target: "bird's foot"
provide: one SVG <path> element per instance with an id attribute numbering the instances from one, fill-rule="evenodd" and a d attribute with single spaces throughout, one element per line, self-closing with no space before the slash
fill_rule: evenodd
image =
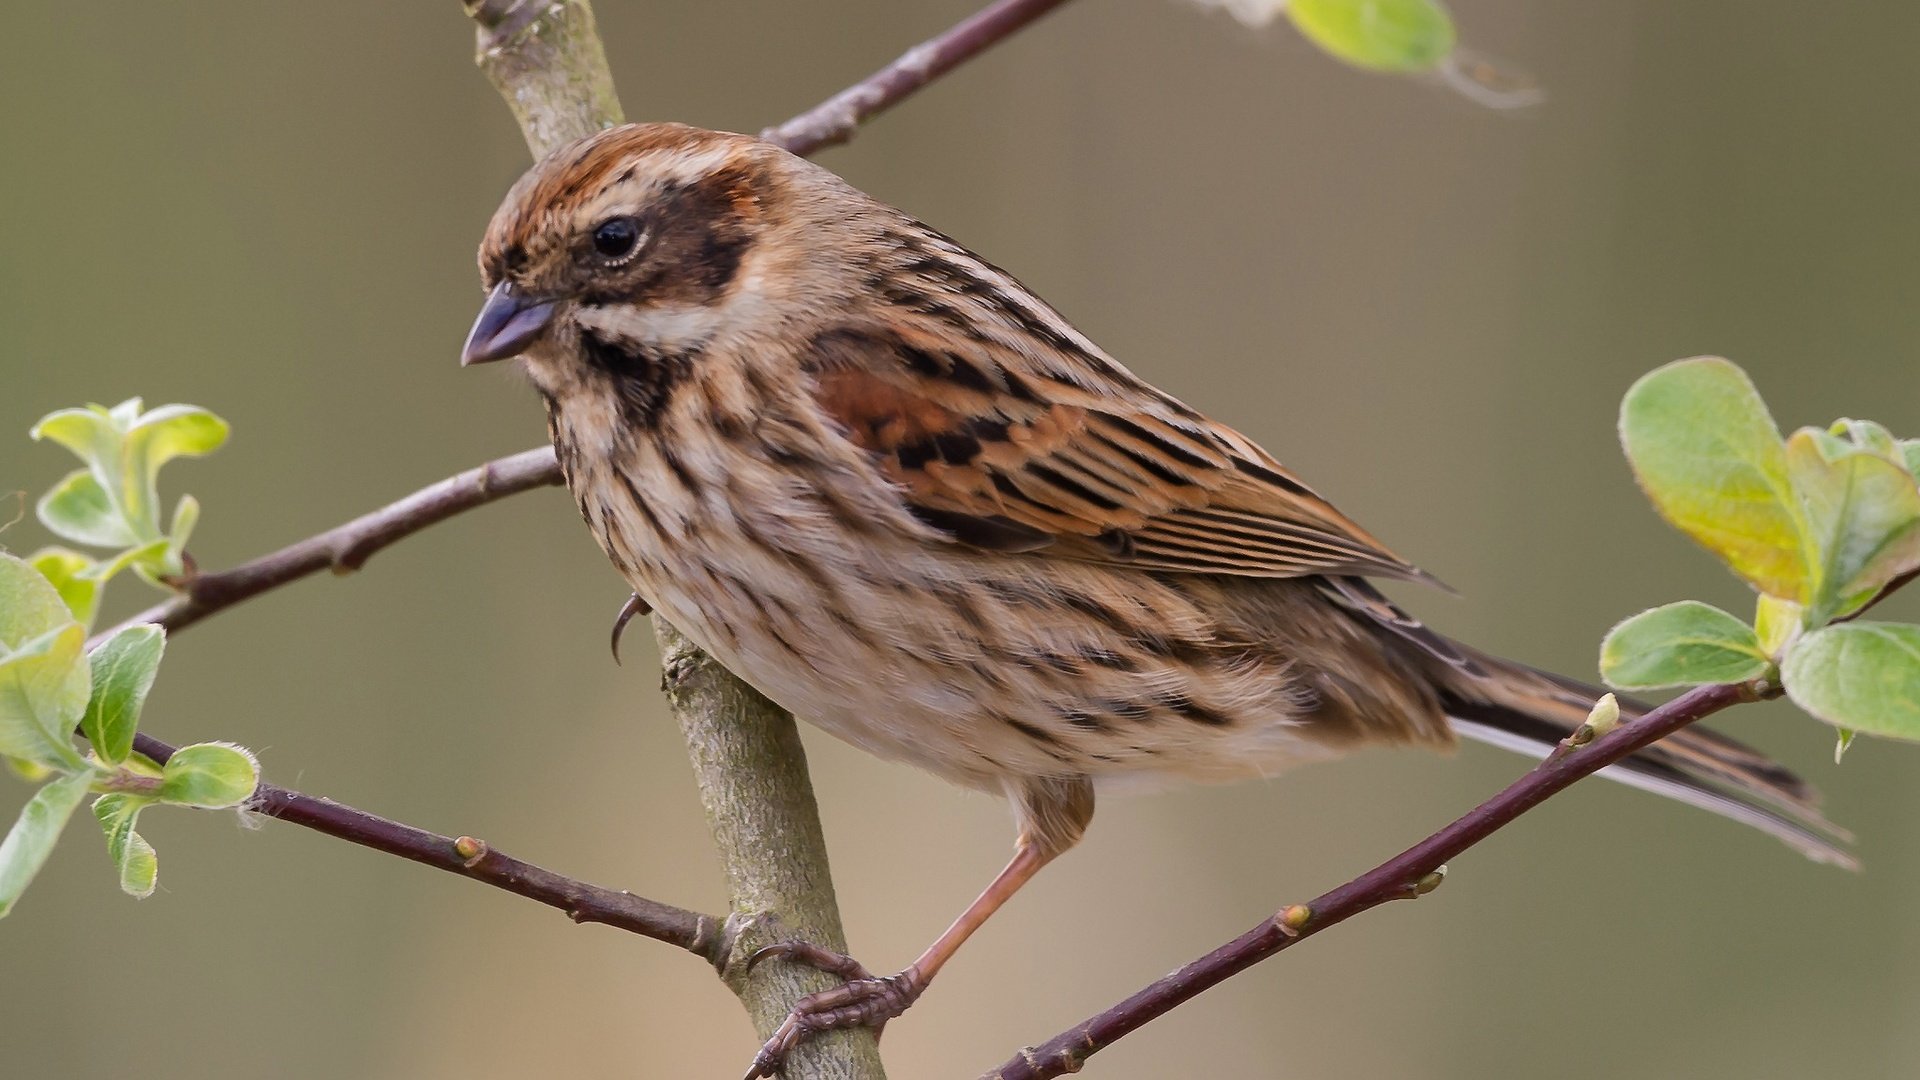
<path id="1" fill-rule="evenodd" d="M 777 943 L 758 950 L 748 961 L 748 970 L 765 958 L 776 957 L 810 966 L 848 980 L 840 986 L 802 997 L 757 1054 L 744 1080 L 775 1077 L 785 1059 L 792 1050 L 820 1032 L 864 1026 L 883 1028 L 886 1022 L 906 1011 L 926 989 L 927 980 L 914 965 L 893 976 L 875 977 L 852 957 L 803 942 Z"/>
<path id="2" fill-rule="evenodd" d="M 627 624 L 636 616 L 648 614 L 652 611 L 650 605 L 635 591 L 623 605 L 616 617 L 611 633 L 611 653 L 616 664 L 620 664 L 620 643 Z"/>

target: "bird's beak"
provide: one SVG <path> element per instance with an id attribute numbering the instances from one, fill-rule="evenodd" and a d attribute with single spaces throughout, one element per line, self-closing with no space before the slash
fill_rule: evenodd
<path id="1" fill-rule="evenodd" d="M 520 354 L 548 328 L 557 306 L 557 301 L 543 301 L 524 295 L 510 282 L 502 282 L 491 291 L 466 340 L 461 357 L 462 367 L 510 358 Z"/>

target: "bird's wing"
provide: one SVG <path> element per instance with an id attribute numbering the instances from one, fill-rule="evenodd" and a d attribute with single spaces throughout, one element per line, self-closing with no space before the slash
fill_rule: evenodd
<path id="1" fill-rule="evenodd" d="M 807 359 L 817 404 L 846 438 L 875 455 L 917 516 L 960 543 L 1003 552 L 1031 552 L 1166 571 L 1281 577 L 1344 575 L 1427 578 L 1300 481 L 1248 438 L 1207 418 L 1127 372 L 1024 290 L 995 292 L 989 300 L 931 286 L 923 275 L 918 286 L 895 286 L 884 313 L 829 328 L 814 337 Z M 961 282 L 978 281 L 971 267 L 953 272 Z"/>

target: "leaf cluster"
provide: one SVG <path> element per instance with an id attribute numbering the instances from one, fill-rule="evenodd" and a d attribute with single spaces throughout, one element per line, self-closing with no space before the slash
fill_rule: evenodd
<path id="1" fill-rule="evenodd" d="M 180 749 L 162 765 L 134 751 L 134 735 L 165 650 L 165 632 L 155 624 L 123 626 L 89 649 L 88 636 L 105 583 L 125 568 L 162 587 L 178 582 L 188 569 L 184 548 L 199 510 L 191 495 L 181 498 L 166 529 L 160 523 L 157 475 L 167 460 L 209 453 L 226 440 L 227 424 L 204 409 L 177 405 L 146 412 L 134 398 L 112 409 L 93 406 L 50 414 L 31 433 L 69 448 L 85 462 L 37 503 L 40 520 L 66 540 L 117 550 L 101 560 L 64 548 L 47 548 L 25 559 L 0 551 L 0 755 L 18 775 L 41 784 L 0 844 L 0 916 L 7 914 L 47 859 L 63 827 L 89 794 L 123 890 L 139 898 L 152 894 L 158 873 L 154 848 L 135 830 L 141 812 L 158 803 L 211 809 L 239 806 L 252 796 L 258 781 L 258 762 L 242 747 L 208 742 Z M 87 739 L 85 751 L 74 740 L 76 730 Z"/>
<path id="2" fill-rule="evenodd" d="M 1620 437 L 1636 478 L 1661 515 L 1716 556 L 1758 594 L 1752 623 L 1700 601 L 1680 601 L 1641 613 L 1617 625 L 1602 643 L 1600 669 L 1609 683 L 1623 690 L 1773 680 L 1805 711 L 1842 729 L 1842 749 L 1853 732 L 1920 740 L 1920 626 L 1856 619 L 1883 591 L 1920 569 L 1920 440 L 1900 440 L 1872 421 L 1843 419 L 1826 428 L 1801 428 L 1785 439 L 1745 372 L 1724 358 L 1706 357 L 1674 362 L 1643 377 L 1628 392 L 1621 407 Z"/>

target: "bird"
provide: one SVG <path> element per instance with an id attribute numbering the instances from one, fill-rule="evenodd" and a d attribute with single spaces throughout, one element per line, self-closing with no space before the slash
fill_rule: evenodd
<path id="1" fill-rule="evenodd" d="M 516 358 L 546 408 L 549 436 L 582 519 L 634 594 L 621 620 L 648 606 L 781 707 L 859 748 L 1010 801 L 1017 829 L 1012 859 L 944 933 L 901 973 L 876 979 L 852 959 L 805 942 L 783 942 L 755 955 L 836 971 L 845 983 L 802 999 L 755 1057 L 747 1079 L 775 1075 L 787 1052 L 822 1029 L 884 1023 L 910 1006 L 969 936 L 1041 869 L 1082 839 L 1100 790 L 1134 783 L 1258 778 L 1374 745 L 1450 748 L 1459 735 L 1541 755 L 1580 726 L 1601 691 L 1461 644 L 1429 628 L 1378 591 L 1376 580 L 1437 583 L 1316 492 L 1253 440 L 1135 375 L 1013 276 L 935 229 L 769 141 L 667 122 L 612 126 L 550 153 L 513 185 L 487 227 L 478 258 L 486 299 L 462 350 L 463 366 Z M 1695 726 L 1648 747 L 1606 774 L 1765 831 L 1815 860 L 1852 866 L 1847 833 L 1821 816 L 1817 793 L 1785 767 L 1726 737 Z"/>

